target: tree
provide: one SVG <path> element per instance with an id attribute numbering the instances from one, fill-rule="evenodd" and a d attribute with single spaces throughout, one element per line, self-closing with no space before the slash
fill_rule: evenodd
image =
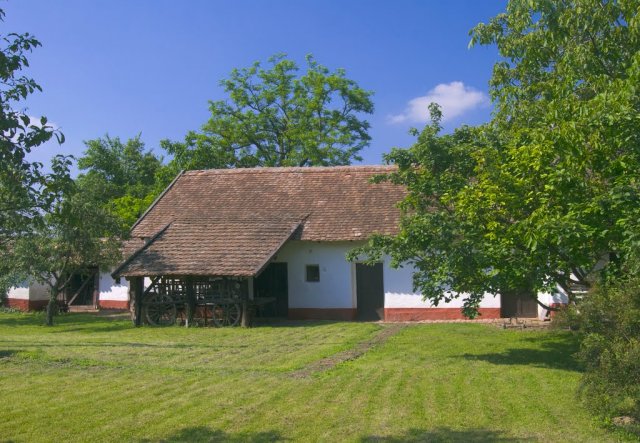
<path id="1" fill-rule="evenodd" d="M 69 175 L 70 159 L 54 161 L 52 167 L 60 179 L 56 181 L 57 197 L 48 211 L 41 214 L 42 220 L 28 233 L 20 237 L 15 243 L 13 254 L 14 266 L 41 283 L 49 286 L 49 300 L 46 312 L 46 324 L 51 326 L 58 307 L 57 302 L 58 295 L 66 288 L 74 274 L 84 272 L 93 267 L 105 269 L 115 264 L 121 256 L 119 239 L 115 234 L 118 220 L 94 200 L 91 195 L 81 191 Z"/>
<path id="2" fill-rule="evenodd" d="M 30 230 L 40 210 L 49 205 L 54 195 L 48 192 L 48 186 L 56 177 L 43 171 L 42 164 L 28 161 L 27 156 L 33 149 L 45 143 L 55 136 L 60 144 L 64 141 L 64 136 L 49 124 L 45 117 L 35 118 L 25 114 L 23 110 L 16 110 L 20 102 L 41 88 L 34 80 L 22 75 L 22 71 L 29 66 L 27 54 L 42 44 L 30 34 L 21 34 L 10 33 L 0 36 L 1 45 L 0 50 L 0 259 L 5 262 L 12 249 L 12 245 L 16 238 Z M 0 9 L 0 21 L 4 21 L 4 11 Z"/>
<path id="3" fill-rule="evenodd" d="M 399 236 L 392 238 L 375 237 L 369 246 L 355 253 L 390 253 L 395 263 L 410 262 L 417 266 L 414 284 L 434 303 L 457 295 L 465 298 L 465 314 L 473 316 L 484 291 L 496 293 L 554 291 L 559 284 L 573 299 L 573 284 L 589 287 L 595 281 L 617 276 L 630 251 L 639 248 L 640 192 L 640 103 L 637 86 L 640 79 L 640 26 L 637 1 L 624 2 L 575 0 L 561 2 L 512 0 L 506 12 L 472 30 L 472 44 L 496 44 L 503 59 L 495 65 L 490 86 L 495 109 L 491 123 L 477 128 L 463 128 L 450 135 L 439 136 L 438 111 L 434 112 L 434 122 L 421 133 L 416 144 L 408 150 L 393 150 L 386 159 L 400 168 L 387 179 L 406 185 L 410 193 L 402 205 L 405 212 Z"/>
<path id="4" fill-rule="evenodd" d="M 119 219 L 118 233 L 124 235 L 133 224 L 153 201 L 159 193 L 168 183 L 160 183 L 157 176 L 163 167 L 161 158 L 156 157 L 151 151 L 145 151 L 145 146 L 139 136 L 128 140 L 124 144 L 118 137 L 112 138 L 107 136 L 85 142 L 86 148 L 84 154 L 78 161 L 78 166 L 82 171 L 86 171 L 77 178 L 78 186 L 83 192 L 92 196 L 104 209 L 113 214 Z"/>
<path id="5" fill-rule="evenodd" d="M 359 113 L 371 114 L 373 110 L 372 93 L 362 89 L 352 80 L 348 79 L 342 69 L 331 72 L 308 55 L 306 74 L 299 76 L 297 63 L 278 55 L 269 59 L 270 67 L 264 70 L 258 62 L 247 68 L 233 70 L 229 78 L 220 82 L 229 96 L 228 100 L 209 102 L 211 117 L 203 126 L 201 132 L 189 132 L 183 142 L 163 141 L 162 145 L 172 156 L 179 169 L 198 169 L 235 167 L 344 165 L 360 158 L 357 153 L 369 144 L 368 122 L 357 117 Z"/>

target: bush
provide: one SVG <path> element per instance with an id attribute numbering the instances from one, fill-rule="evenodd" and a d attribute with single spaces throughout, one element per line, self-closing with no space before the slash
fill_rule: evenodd
<path id="1" fill-rule="evenodd" d="M 556 329 L 569 329 L 574 331 L 580 329 L 580 325 L 581 321 L 580 312 L 579 308 L 574 304 L 570 304 L 563 307 L 559 310 L 553 313 L 552 318 L 551 326 Z"/>
<path id="2" fill-rule="evenodd" d="M 631 417 L 640 423 L 640 278 L 634 277 L 619 280 L 607 286 L 600 286 L 594 289 L 579 307 L 578 319 L 582 341 L 578 357 L 585 367 L 580 393 L 588 408 L 609 419 L 621 416 Z"/>

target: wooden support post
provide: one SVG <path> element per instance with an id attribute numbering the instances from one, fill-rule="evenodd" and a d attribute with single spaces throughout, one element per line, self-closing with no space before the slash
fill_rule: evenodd
<path id="1" fill-rule="evenodd" d="M 196 303 L 196 297 L 193 282 L 191 278 L 187 277 L 185 278 L 186 290 L 186 296 L 185 305 L 186 317 L 185 326 L 189 327 L 193 324 L 193 320 L 195 315 Z"/>
<path id="2" fill-rule="evenodd" d="M 250 312 L 249 304 L 245 298 L 242 303 L 241 327 L 245 328 L 250 326 L 251 322 L 250 316 Z"/>
<path id="3" fill-rule="evenodd" d="M 242 289 L 241 291 L 242 303 L 241 326 L 246 328 L 251 326 L 251 318 L 253 306 L 249 301 L 253 299 L 253 287 L 252 289 L 253 282 L 253 278 L 247 278 L 242 283 Z"/>
<path id="4" fill-rule="evenodd" d="M 129 294 L 130 300 L 132 300 L 134 304 L 134 314 L 133 319 L 134 325 L 138 327 L 142 325 L 142 302 L 144 286 L 144 277 L 130 277 L 129 280 Z"/>
<path id="5" fill-rule="evenodd" d="M 99 309 L 100 282 L 100 273 L 99 269 L 95 269 L 94 278 L 93 304 L 95 309 Z"/>

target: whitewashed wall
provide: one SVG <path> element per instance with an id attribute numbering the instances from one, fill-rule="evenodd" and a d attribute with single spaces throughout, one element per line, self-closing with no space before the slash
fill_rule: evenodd
<path id="1" fill-rule="evenodd" d="M 31 280 L 27 280 L 15 287 L 10 288 L 6 296 L 11 299 L 26 300 L 48 300 L 49 296 L 49 287 Z"/>
<path id="2" fill-rule="evenodd" d="M 412 281 L 413 267 L 409 265 L 396 269 L 392 268 L 389 263 L 391 261 L 387 258 L 384 263 L 385 308 L 430 308 L 435 307 L 428 301 L 424 301 L 421 294 L 413 291 Z M 486 293 L 480 305 L 483 308 L 500 308 L 500 297 L 492 294 Z M 463 300 L 459 298 L 447 303 L 441 303 L 436 307 L 441 308 L 461 308 L 463 304 Z"/>
<path id="3" fill-rule="evenodd" d="M 122 278 L 118 284 L 112 277 L 110 273 L 101 272 L 99 279 L 99 301 L 120 301 L 127 302 L 129 297 L 128 290 L 129 289 L 127 279 Z"/>
<path id="4" fill-rule="evenodd" d="M 49 294 L 50 294 L 48 285 L 42 284 L 36 282 L 32 282 L 30 286 L 30 300 L 45 300 L 49 299 Z"/>
<path id="5" fill-rule="evenodd" d="M 286 262 L 288 266 L 289 308 L 357 308 L 355 280 L 355 264 L 346 261 L 346 253 L 361 244 L 357 242 L 324 242 L 292 241 L 287 243 L 273 260 L 277 262 Z M 413 269 L 410 265 L 395 270 L 391 266 L 388 257 L 383 264 L 383 277 L 385 297 L 384 308 L 429 308 L 434 306 L 429 302 L 423 300 L 421 294 L 414 292 L 412 286 L 412 277 Z M 306 265 L 320 265 L 320 282 L 306 282 Z M 500 297 L 488 293 L 480 305 L 484 308 L 500 308 Z M 439 303 L 438 308 L 460 308 L 463 300 L 457 299 L 447 303 Z"/>
<path id="6" fill-rule="evenodd" d="M 22 300 L 29 300 L 29 281 L 23 281 L 18 286 L 12 287 L 8 290 L 7 295 L 8 298 Z"/>
<path id="7" fill-rule="evenodd" d="M 347 252 L 358 244 L 350 242 L 330 242 L 289 241 L 272 261 L 287 263 L 288 275 L 289 308 L 355 308 L 355 300 L 352 282 L 351 264 L 347 262 L 345 256 Z M 320 282 L 306 282 L 306 265 L 318 265 L 320 270 Z"/>

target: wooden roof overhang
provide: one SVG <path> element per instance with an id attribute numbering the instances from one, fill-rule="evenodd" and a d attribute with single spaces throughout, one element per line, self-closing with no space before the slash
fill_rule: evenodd
<path id="1" fill-rule="evenodd" d="M 168 224 L 129 256 L 112 274 L 115 277 L 197 276 L 239 277 L 244 278 L 256 276 L 266 267 L 269 262 L 302 225 L 304 216 L 289 216 L 250 218 L 230 218 L 226 216 L 201 220 L 180 219 Z"/>

